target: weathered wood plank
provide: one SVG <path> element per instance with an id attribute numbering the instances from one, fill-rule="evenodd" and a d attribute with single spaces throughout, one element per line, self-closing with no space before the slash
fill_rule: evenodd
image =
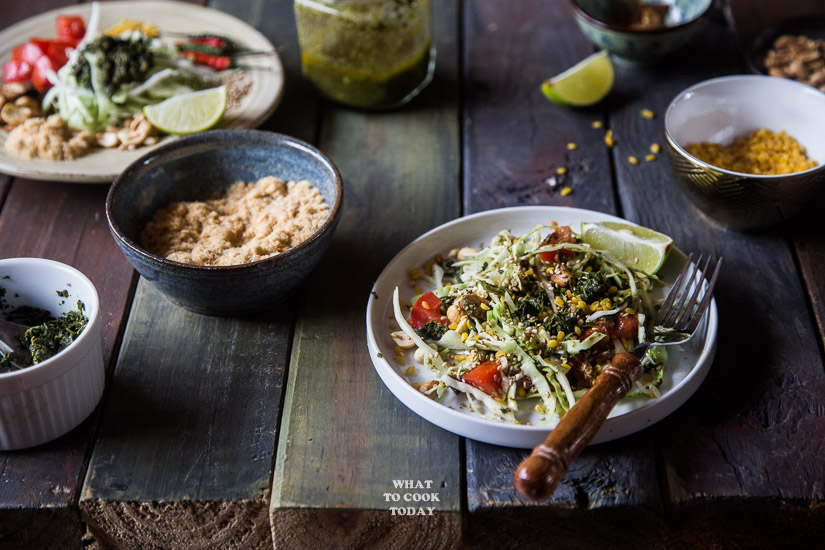
<path id="1" fill-rule="evenodd" d="M 30 181 L 5 177 L 0 196 L 8 192 L 0 219 L 0 257 L 33 256 L 51 258 L 74 266 L 86 274 L 96 286 L 101 300 L 104 357 L 110 373 L 123 327 L 122 321 L 128 311 L 135 280 L 134 273 L 109 235 L 104 210 L 107 187 Z M 2 465 L 0 489 L 0 547 L 25 548 L 81 548 L 82 525 L 77 506 L 78 497 L 99 414 L 100 407 L 90 418 L 73 431 L 54 442 L 32 449 L 0 454 Z M 31 2 L 13 2 L 4 6 L 0 17 L 0 27 L 5 27 L 35 14 L 76 3 L 69 0 L 36 0 Z"/>
<path id="2" fill-rule="evenodd" d="M 818 329 L 821 342 L 825 345 L 825 282 L 821 275 L 825 269 L 825 239 L 819 223 L 819 215 L 825 207 L 825 193 L 820 193 L 819 197 L 811 203 L 808 209 L 797 218 L 792 225 L 792 235 L 794 247 Z M 726 15 L 736 30 L 739 47 L 742 52 L 747 52 L 750 45 L 761 29 L 773 22 L 789 18 L 812 15 L 820 16 L 825 15 L 825 4 L 816 0 L 801 0 L 788 5 L 762 0 L 751 2 L 740 0 L 729 0 Z"/>
<path id="3" fill-rule="evenodd" d="M 17 179 L 11 186 L 0 216 L 0 257 L 33 256 L 51 258 L 74 266 L 87 275 L 95 285 L 101 300 L 103 319 L 102 331 L 105 363 L 110 366 L 121 334 L 121 320 L 128 310 L 134 273 L 109 235 L 104 212 L 106 187 L 36 182 Z M 41 548 L 54 544 L 53 548 L 80 548 L 82 527 L 77 509 L 77 500 L 98 416 L 96 412 L 75 430 L 53 442 L 31 449 L 0 454 L 0 547 L 7 544 L 15 548 Z"/>
<path id="4" fill-rule="evenodd" d="M 319 145 L 341 169 L 345 184 L 344 212 L 332 246 L 307 286 L 306 304 L 296 334 L 287 387 L 274 482 L 271 511 L 275 543 L 277 548 L 452 548 L 461 545 L 459 438 L 425 422 L 401 405 L 383 385 L 373 369 L 366 349 L 364 327 L 365 307 L 371 282 L 394 254 L 420 233 L 459 214 L 457 79 L 458 58 L 456 4 L 433 2 L 438 54 L 436 76 L 429 88 L 409 105 L 395 112 L 371 114 L 325 105 Z M 440 499 L 433 516 L 393 517 L 383 493 L 398 492 L 392 485 L 394 479 L 431 480 Z"/>
<path id="5" fill-rule="evenodd" d="M 621 93 L 614 93 L 606 104 L 583 110 L 567 109 L 548 102 L 539 91 L 540 81 L 562 71 L 592 52 L 592 47 L 575 26 L 565 4 L 535 1 L 514 3 L 506 12 L 493 3 L 466 3 L 464 31 L 467 43 L 465 55 L 465 209 L 470 212 L 512 205 L 541 204 L 574 206 L 614 214 L 618 212 L 612 183 L 609 151 L 604 142 L 604 133 L 609 127 L 604 112 L 625 100 Z M 515 544 L 528 548 L 545 548 L 549 540 L 565 548 L 586 548 L 611 544 L 619 549 L 650 546 L 659 532 L 658 510 L 660 497 L 650 436 L 641 434 L 618 441 L 589 448 L 574 462 L 552 500 L 542 505 L 525 505 L 512 488 L 512 474 L 526 453 L 467 440 L 467 473 L 470 541 L 475 548 L 500 548 Z M 605 124 L 601 129 L 591 127 L 595 119 Z M 564 186 L 573 191 L 567 197 L 560 194 Z M 562 165 L 568 172 L 559 176 L 555 170 Z M 536 525 L 541 525 L 542 537 L 535 537 Z M 577 149 L 569 150 L 566 144 L 575 142 Z M 558 182 L 555 188 L 548 186 L 548 180 Z M 647 529 L 635 528 L 642 521 Z"/>
<path id="6" fill-rule="evenodd" d="M 813 547 L 819 544 L 825 527 L 822 512 L 825 472 L 825 372 L 809 310 L 784 230 L 740 234 L 722 229 L 703 217 L 678 190 L 664 158 L 637 167 L 627 163 L 626 156 L 645 150 L 651 141 L 660 139 L 663 110 L 679 91 L 703 79 L 741 71 L 740 58 L 732 47 L 721 17 L 715 17 L 706 34 L 682 55 L 650 72 L 620 70 L 616 78 L 628 88 L 628 102 L 616 111 L 613 120 L 618 136 L 615 159 L 620 195 L 628 218 L 670 234 L 683 250 L 724 255 L 726 264 L 717 286 L 720 334 L 716 358 L 702 387 L 687 404 L 652 430 L 662 455 L 661 470 L 667 498 L 668 528 L 662 543 L 667 547 Z M 641 108 L 650 108 L 659 115 L 653 125 L 639 116 Z"/>
<path id="7" fill-rule="evenodd" d="M 295 304 L 290 300 L 269 313 L 245 319 L 223 319 L 200 317 L 174 307 L 149 284 L 141 281 L 126 343 L 112 386 L 112 399 L 89 470 L 80 507 L 93 539 L 101 547 L 164 548 L 234 547 L 267 548 L 272 546 L 268 505 L 282 380 L 289 350 Z M 281 107 L 264 127 L 306 139 L 314 137 L 317 103 L 291 82 L 297 75 L 288 63 L 290 37 L 284 33 L 284 13 L 291 15 L 291 3 L 282 1 L 275 5 L 257 0 L 242 2 L 217 1 L 210 6 L 237 16 L 260 29 L 282 54 L 289 83 Z M 151 408 L 140 420 L 135 413 L 145 407 L 139 388 L 166 389 L 159 395 L 154 390 Z M 125 440 L 116 435 L 133 428 L 138 431 Z M 144 373 L 146 366 L 154 372 L 160 363 L 168 372 Z M 145 429 L 154 422 L 156 429 Z"/>
<path id="8" fill-rule="evenodd" d="M 196 315 L 174 305 L 149 283 L 140 281 L 104 412 L 80 502 L 81 511 L 95 540 L 103 547 L 149 547 L 186 548 L 243 545 L 254 548 L 270 547 L 269 526 L 266 514 L 281 385 L 293 315 L 289 302 L 269 313 L 246 318 L 221 318 Z"/>

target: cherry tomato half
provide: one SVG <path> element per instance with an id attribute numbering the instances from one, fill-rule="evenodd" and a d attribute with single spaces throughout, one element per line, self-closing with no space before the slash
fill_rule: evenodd
<path id="1" fill-rule="evenodd" d="M 82 16 L 58 15 L 56 21 L 56 27 L 58 40 L 63 42 L 70 43 L 74 48 L 82 39 L 86 32 L 86 26 Z"/>
<path id="2" fill-rule="evenodd" d="M 448 318 L 440 312 L 441 300 L 432 292 L 428 292 L 420 297 L 412 308 L 411 311 L 410 325 L 415 329 L 423 329 L 427 322 L 432 321 L 442 325 L 450 324 Z"/>
<path id="3" fill-rule="evenodd" d="M 553 245 L 561 243 L 574 243 L 575 239 L 569 226 L 562 226 L 554 228 L 556 229 L 546 237 L 542 244 L 545 245 Z M 541 259 L 549 263 L 553 263 L 557 261 L 559 252 L 567 258 L 571 258 L 576 255 L 574 251 L 566 249 L 540 252 Z"/>
<path id="4" fill-rule="evenodd" d="M 496 396 L 499 394 L 501 387 L 501 374 L 499 371 L 499 363 L 496 361 L 486 361 L 473 368 L 463 378 L 464 382 L 477 387 L 489 395 Z"/>

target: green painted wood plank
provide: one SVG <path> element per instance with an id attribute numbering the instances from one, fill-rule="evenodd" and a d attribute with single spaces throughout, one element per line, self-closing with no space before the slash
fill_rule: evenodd
<path id="1" fill-rule="evenodd" d="M 410 412 L 383 386 L 370 361 L 365 341 L 365 308 L 371 284 L 391 257 L 418 234 L 458 215 L 459 166 L 457 73 L 458 59 L 456 4 L 434 2 L 438 56 L 436 78 L 420 97 L 399 111 L 371 114 L 325 104 L 319 147 L 330 155 L 343 174 L 345 190 L 343 217 L 329 252 L 307 285 L 306 302 L 296 332 L 286 394 L 273 488 L 271 512 L 276 548 L 436 548 L 459 547 L 461 540 L 459 438 L 432 425 Z M 392 517 L 384 493 L 392 492 L 395 479 L 431 480 L 440 500 L 432 516 Z"/>
<path id="2" fill-rule="evenodd" d="M 104 544 L 131 547 L 210 547 L 218 543 L 263 548 L 271 544 L 266 513 L 282 377 L 292 320 L 290 303 L 266 313 L 241 319 L 200 316 L 173 305 L 152 285 L 141 278 L 104 411 L 100 434 L 92 455 L 79 506 L 94 538 Z"/>

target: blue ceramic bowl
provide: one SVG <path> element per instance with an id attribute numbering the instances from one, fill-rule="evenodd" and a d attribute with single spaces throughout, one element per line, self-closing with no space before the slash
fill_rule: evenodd
<path id="1" fill-rule="evenodd" d="M 700 28 L 712 4 L 712 0 L 571 0 L 570 5 L 576 22 L 584 34 L 597 48 L 609 51 L 618 61 L 630 64 L 642 64 L 655 62 L 688 43 Z M 631 28 L 627 25 L 615 20 L 615 14 L 624 6 L 641 4 L 666 4 L 668 9 L 664 19 L 664 27 L 645 29 Z"/>
<path id="2" fill-rule="evenodd" d="M 173 302 L 189 310 L 209 315 L 240 315 L 263 309 L 285 299 L 311 272 L 327 248 L 340 217 L 343 190 L 340 172 L 325 155 L 305 142 L 281 134 L 252 130 L 214 130 L 177 139 L 152 151 L 127 167 L 111 186 L 106 203 L 106 213 L 111 233 L 128 260 L 141 275 L 154 284 Z M 232 266 L 197 266 L 171 261 L 148 252 L 141 245 L 141 233 L 156 211 L 172 202 L 202 200 L 214 197 L 237 181 L 252 182 L 266 176 L 273 176 L 288 181 L 307 180 L 320 190 L 330 210 L 330 217 L 311 237 L 297 246 L 270 258 L 256 262 Z"/>

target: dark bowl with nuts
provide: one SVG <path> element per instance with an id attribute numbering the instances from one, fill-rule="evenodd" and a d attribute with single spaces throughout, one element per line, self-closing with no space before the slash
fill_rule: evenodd
<path id="1" fill-rule="evenodd" d="M 757 33 L 751 43 L 745 57 L 750 72 L 794 80 L 813 86 L 821 91 L 825 91 L 825 16 L 808 16 L 789 19 L 767 26 Z"/>

